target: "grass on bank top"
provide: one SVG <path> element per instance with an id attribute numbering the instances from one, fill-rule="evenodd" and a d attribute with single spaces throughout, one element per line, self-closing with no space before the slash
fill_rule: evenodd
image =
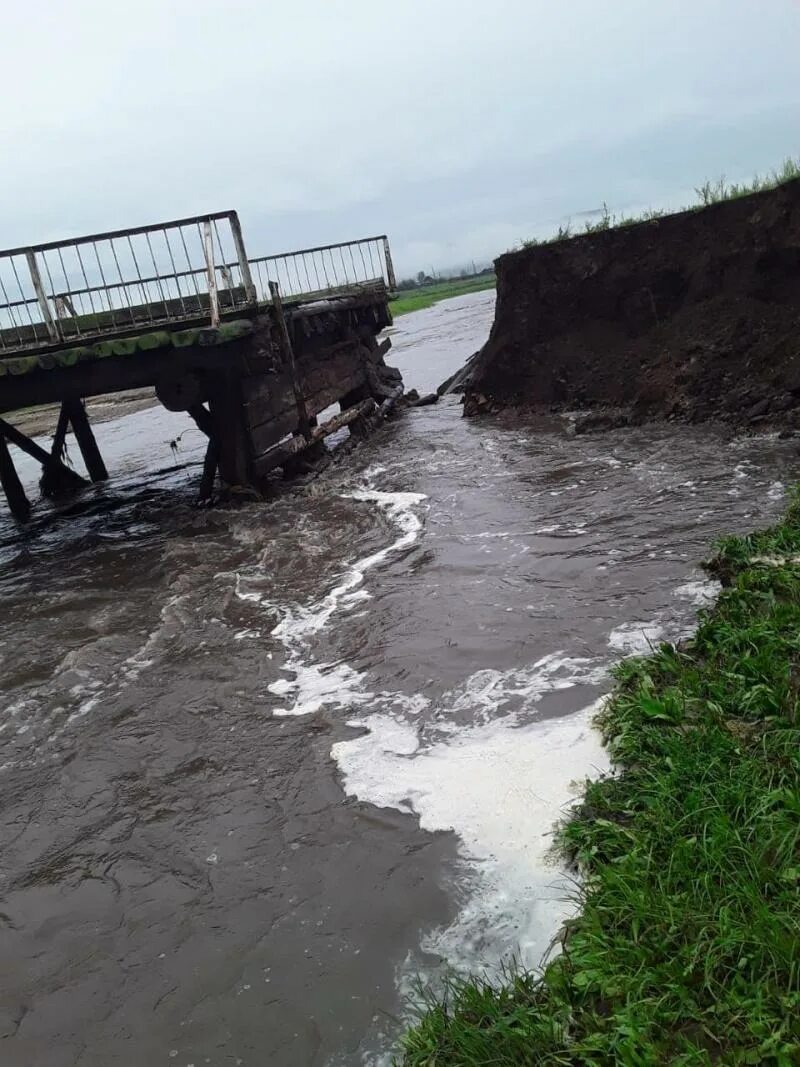
<path id="1" fill-rule="evenodd" d="M 564 951 L 539 975 L 512 971 L 499 984 L 482 977 L 452 980 L 442 995 L 431 995 L 400 1047 L 403 1067 L 523 1067 L 537 1065 L 759 1064 L 786 1067 L 800 1062 L 800 498 L 797 491 L 784 520 L 770 531 L 722 540 L 712 568 L 727 584 L 714 607 L 702 613 L 696 636 L 679 647 L 664 644 L 650 656 L 623 661 L 616 669 L 616 686 L 598 719 L 619 773 L 588 784 L 581 807 L 560 831 L 560 845 L 582 870 L 581 911 L 563 933 Z"/>
<path id="2" fill-rule="evenodd" d="M 495 274 L 486 272 L 485 274 L 464 279 L 454 279 L 404 291 L 389 303 L 393 317 L 429 307 L 443 299 L 494 288 L 496 284 Z"/>
<path id="3" fill-rule="evenodd" d="M 703 185 L 696 187 L 695 191 L 699 202 L 675 212 L 654 209 L 650 209 L 637 216 L 631 216 L 612 214 L 605 202 L 599 217 L 596 221 L 585 221 L 583 230 L 573 231 L 571 221 L 560 227 L 554 236 L 541 240 L 535 238 L 523 240 L 520 246 L 527 248 L 543 244 L 551 244 L 577 236 L 602 232 L 609 229 L 622 228 L 641 222 L 657 220 L 669 214 L 676 214 L 682 211 L 695 211 L 714 204 L 773 189 L 787 182 L 800 177 L 800 160 L 787 157 L 779 169 L 775 169 L 763 177 L 755 175 L 751 183 L 727 183 L 724 176 L 713 182 L 707 180 Z"/>

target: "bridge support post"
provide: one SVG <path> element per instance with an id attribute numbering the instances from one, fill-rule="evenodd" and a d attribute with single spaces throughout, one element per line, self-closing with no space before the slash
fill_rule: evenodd
<path id="1" fill-rule="evenodd" d="M 6 496 L 10 511 L 17 522 L 24 523 L 30 518 L 31 507 L 18 475 L 4 435 L 0 435 L 0 482 Z"/>
<path id="2" fill-rule="evenodd" d="M 65 464 L 57 457 L 48 452 L 4 419 L 0 418 L 0 435 L 39 462 L 43 469 L 41 484 L 43 493 L 48 496 L 62 496 L 87 486 L 87 481 Z"/>
<path id="3" fill-rule="evenodd" d="M 108 480 L 108 473 L 88 419 L 84 404 L 80 399 L 63 401 L 62 410 L 65 410 L 71 424 L 89 475 L 93 482 Z"/>
<path id="4" fill-rule="evenodd" d="M 252 485 L 252 464 L 245 422 L 240 376 L 233 370 L 218 375 L 213 385 L 209 406 L 213 429 L 210 439 L 214 441 L 220 478 L 229 487 L 243 487 Z"/>

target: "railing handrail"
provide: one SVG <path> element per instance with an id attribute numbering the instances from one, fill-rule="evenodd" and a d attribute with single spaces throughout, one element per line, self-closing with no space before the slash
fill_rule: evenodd
<path id="1" fill-rule="evenodd" d="M 159 326 L 209 317 L 212 323 L 219 322 L 220 314 L 249 313 L 270 302 L 269 282 L 278 282 L 283 299 L 294 302 L 342 295 L 380 284 L 391 290 L 396 286 L 387 234 L 359 238 L 248 258 L 236 211 L 219 211 L 125 229 L 119 229 L 0 251 L 0 352 L 6 355 L 27 349 L 44 348 L 69 341 L 129 332 L 132 325 Z"/>
<path id="2" fill-rule="evenodd" d="M 273 253 L 268 255 L 250 258 L 250 262 L 264 262 L 268 260 L 310 254 L 317 252 L 327 251 L 358 244 L 388 240 L 385 234 L 375 236 L 360 238 L 302 249 L 293 250 L 285 252 Z"/>
<path id="3" fill-rule="evenodd" d="M 238 213 L 234 210 L 214 212 L 153 224 L 104 232 L 32 245 L 25 245 L 9 249 L 0 249 L 0 257 L 23 255 L 28 251 L 43 252 L 101 241 L 156 232 L 166 229 L 178 228 L 196 223 L 209 222 L 236 218 Z"/>

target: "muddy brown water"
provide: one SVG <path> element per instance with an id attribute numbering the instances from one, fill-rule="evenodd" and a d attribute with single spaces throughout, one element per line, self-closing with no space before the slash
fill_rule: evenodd
<path id="1" fill-rule="evenodd" d="M 405 414 L 310 487 L 236 509 L 194 510 L 191 491 L 203 443 L 178 417 L 155 408 L 99 426 L 98 436 L 114 480 L 63 514 L 44 514 L 24 539 L 4 517 L 0 529 L 3 700 L 0 716 L 0 1061 L 5 1065 L 351 1065 L 384 1060 L 404 1013 L 404 994 L 416 974 L 437 975 L 443 962 L 476 967 L 514 952 L 535 963 L 564 911 L 565 878 L 546 856 L 551 824 L 569 798 L 572 781 L 605 765 L 586 710 L 607 686 L 607 668 L 618 656 L 685 632 L 709 589 L 696 565 L 715 536 L 770 521 L 799 468 L 797 443 L 770 438 L 731 439 L 712 427 L 647 427 L 576 439 L 563 423 L 465 422 L 455 400 Z M 494 294 L 482 292 L 398 320 L 393 345 L 408 385 L 426 391 L 454 371 L 487 336 Z"/>

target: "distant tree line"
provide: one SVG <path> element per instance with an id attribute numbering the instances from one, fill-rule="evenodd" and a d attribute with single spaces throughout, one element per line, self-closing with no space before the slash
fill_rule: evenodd
<path id="1" fill-rule="evenodd" d="M 493 266 L 477 267 L 473 261 L 470 269 L 466 267 L 453 270 L 433 271 L 429 274 L 422 270 L 418 271 L 417 276 L 401 279 L 396 286 L 397 291 L 407 291 L 441 283 L 478 277 L 493 273 Z"/>

